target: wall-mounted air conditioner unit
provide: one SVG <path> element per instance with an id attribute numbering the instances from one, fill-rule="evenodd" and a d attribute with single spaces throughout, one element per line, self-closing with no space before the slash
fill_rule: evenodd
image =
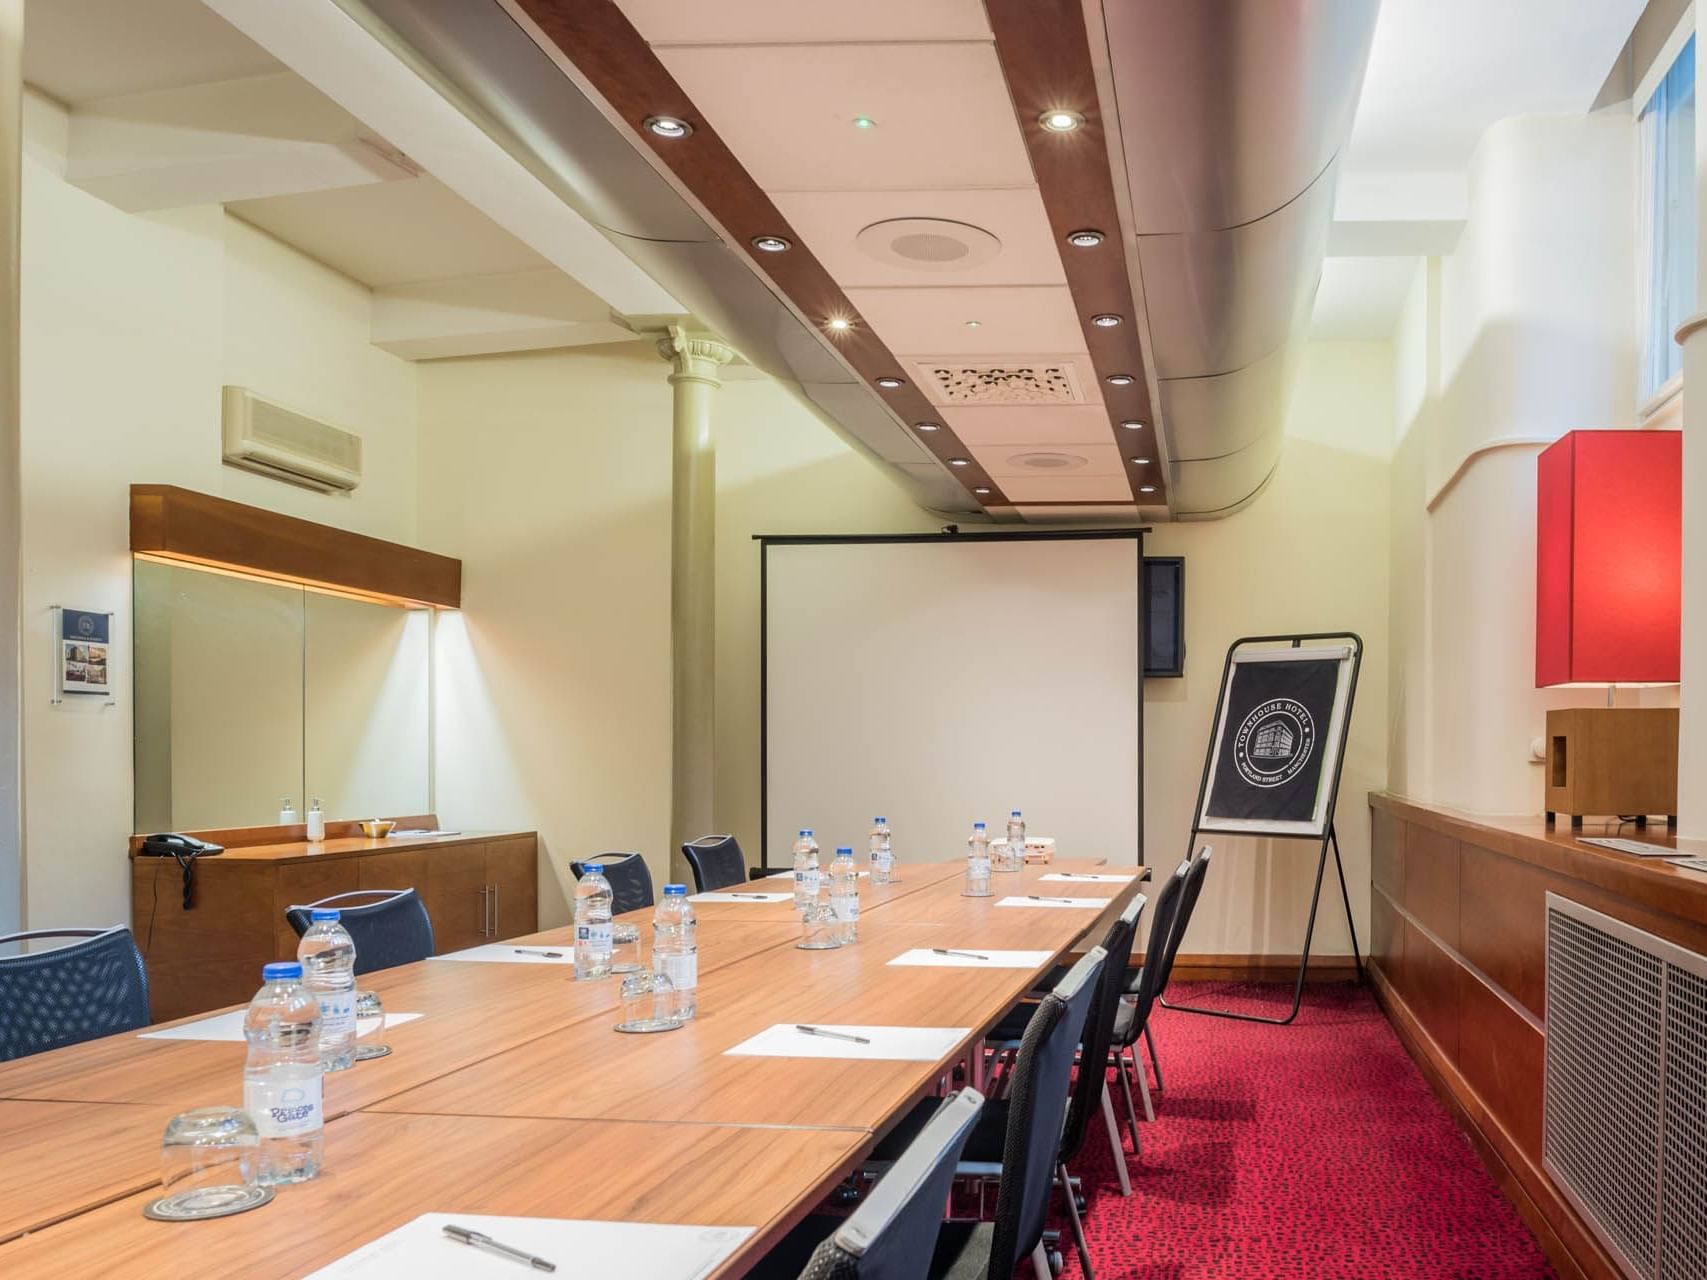
<path id="1" fill-rule="evenodd" d="M 362 442 L 359 436 L 294 411 L 253 394 L 246 387 L 226 386 L 223 390 L 223 456 L 225 463 L 325 492 L 353 490 L 361 482 Z"/>

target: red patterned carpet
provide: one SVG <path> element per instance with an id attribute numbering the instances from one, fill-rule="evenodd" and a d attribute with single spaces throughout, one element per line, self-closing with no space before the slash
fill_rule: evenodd
<path id="1" fill-rule="evenodd" d="M 1157 1122 L 1142 1125 L 1143 1155 L 1129 1161 L 1135 1190 L 1131 1200 L 1120 1197 L 1105 1133 L 1097 1126 L 1073 1172 L 1083 1178 L 1091 1204 L 1088 1231 L 1098 1280 L 1541 1280 L 1555 1275 L 1533 1237 L 1409 1058 L 1366 991 L 1348 985 L 1310 987 L 1296 1024 L 1276 1028 L 1157 1009 L 1155 1031 L 1167 1089 L 1157 1097 Z M 1172 998 L 1258 1012 L 1285 1012 L 1291 988 L 1175 984 Z M 1067 1276 L 1082 1274 L 1066 1236 Z"/>

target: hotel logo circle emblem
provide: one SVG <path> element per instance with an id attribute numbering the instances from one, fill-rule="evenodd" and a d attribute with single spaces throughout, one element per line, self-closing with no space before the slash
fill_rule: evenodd
<path id="1" fill-rule="evenodd" d="M 1241 777 L 1253 787 L 1273 788 L 1291 781 L 1310 761 L 1316 742 L 1316 732 L 1311 712 L 1302 704 L 1293 698 L 1276 698 L 1261 703 L 1248 714 L 1239 726 L 1234 743 L 1234 763 Z"/>
<path id="2" fill-rule="evenodd" d="M 78 633 L 85 637 L 92 637 L 95 631 L 95 626 L 92 617 L 85 615 L 77 618 L 76 626 Z"/>

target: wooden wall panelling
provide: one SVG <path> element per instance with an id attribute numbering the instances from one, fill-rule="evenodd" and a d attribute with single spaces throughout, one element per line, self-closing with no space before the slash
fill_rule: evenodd
<path id="1" fill-rule="evenodd" d="M 396 852 L 371 854 L 354 860 L 357 867 L 357 887 L 361 889 L 413 889 L 420 894 L 426 886 L 429 855 L 428 850 L 405 850 Z"/>
<path id="2" fill-rule="evenodd" d="M 1371 812 L 1371 872 L 1374 885 L 1385 892 L 1396 902 L 1403 899 L 1404 873 L 1403 857 L 1406 826 L 1384 810 L 1375 807 Z"/>
<path id="3" fill-rule="evenodd" d="M 1506 1002 L 1498 993 L 1470 971 L 1458 967 L 1458 1038 L 1457 1063 L 1466 1080 L 1511 1134 L 1526 1155 L 1540 1165 L 1544 1094 L 1540 1086 L 1545 1074 L 1545 1037 L 1541 1031 Z"/>
<path id="4" fill-rule="evenodd" d="M 1529 864 L 1465 844 L 1460 883 L 1461 952 L 1468 961 L 1538 1018 L 1545 1016 L 1545 894 L 1550 890 L 1572 897 L 1572 882 Z"/>
<path id="5" fill-rule="evenodd" d="M 1460 849 L 1458 840 L 1410 824 L 1406 829 L 1404 844 L 1404 889 L 1400 901 L 1406 911 L 1435 935 L 1449 948 L 1456 949 L 1459 941 Z"/>
<path id="6" fill-rule="evenodd" d="M 132 485 L 130 492 L 130 545 L 132 552 L 331 588 L 395 601 L 455 608 L 460 606 L 461 561 L 170 485 Z"/>
<path id="7" fill-rule="evenodd" d="M 487 941 L 488 895 L 484 845 L 474 844 L 433 849 L 429 856 L 424 897 L 434 926 L 435 948 L 441 953 L 477 946 Z"/>
<path id="8" fill-rule="evenodd" d="M 1402 971 L 1404 938 L 1403 921 L 1391 899 L 1379 888 L 1374 888 L 1371 895 L 1371 924 L 1370 961 L 1385 972 L 1389 980 L 1397 986 L 1404 987 Z"/>
<path id="9" fill-rule="evenodd" d="M 1458 1007 L 1457 966 L 1450 956 L 1407 918 L 1404 926 L 1405 936 L 1403 969 L 1409 989 L 1405 997 L 1415 1010 L 1421 1024 L 1448 1060 L 1455 1060 L 1458 1049 Z"/>
<path id="10" fill-rule="evenodd" d="M 497 896 L 494 905 L 497 938 L 511 937 L 538 927 L 538 871 L 537 842 L 532 836 L 514 839 L 489 842 L 486 846 L 486 877 Z"/>
<path id="11" fill-rule="evenodd" d="M 187 912 L 182 905 L 182 876 L 175 859 L 141 858 L 132 861 L 132 932 L 143 955 L 149 979 L 151 1015 L 154 1022 L 250 998 L 259 985 L 259 967 L 274 957 L 276 933 L 271 869 L 261 865 L 234 866 L 215 876 L 196 868 L 194 908 Z"/>

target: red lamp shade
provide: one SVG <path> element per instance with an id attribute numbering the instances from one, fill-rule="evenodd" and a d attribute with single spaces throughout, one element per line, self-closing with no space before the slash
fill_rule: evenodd
<path id="1" fill-rule="evenodd" d="M 1680 431 L 1587 430 L 1568 433 L 1540 454 L 1538 462 L 1538 536 L 1536 686 L 1569 684 L 1676 683 L 1680 675 L 1682 511 Z"/>

